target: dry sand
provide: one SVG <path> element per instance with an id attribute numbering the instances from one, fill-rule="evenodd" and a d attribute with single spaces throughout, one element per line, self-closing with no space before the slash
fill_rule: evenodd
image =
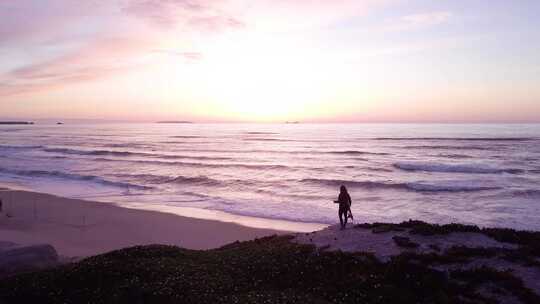
<path id="1" fill-rule="evenodd" d="M 215 248 L 236 241 L 248 240 L 269 235 L 286 233 L 278 230 L 251 228 L 232 223 L 186 217 L 160 212 L 123 208 L 112 204 L 64 198 L 35 192 L 0 189 L 0 198 L 3 202 L 3 211 L 0 215 L 0 241 L 11 242 L 23 245 L 42 244 L 52 244 L 60 255 L 68 257 L 84 257 L 130 246 L 153 244 L 169 244 L 191 249 L 206 249 Z"/>

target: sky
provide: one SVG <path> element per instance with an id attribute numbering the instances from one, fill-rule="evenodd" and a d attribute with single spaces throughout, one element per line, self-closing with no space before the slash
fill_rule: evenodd
<path id="1" fill-rule="evenodd" d="M 526 0 L 448 0 L 178 0 L 0 0 L 0 118 L 29 120 L 50 118 L 95 119 L 130 121 L 187 120 L 202 122 L 280 122 L 288 120 L 314 122 L 540 122 L 540 0 Z"/>

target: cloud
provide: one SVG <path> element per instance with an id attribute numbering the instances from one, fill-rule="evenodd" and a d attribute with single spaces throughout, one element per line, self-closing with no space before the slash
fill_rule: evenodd
<path id="1" fill-rule="evenodd" d="M 122 7 L 122 10 L 129 15 L 168 29 L 176 29 L 206 31 L 217 32 L 225 30 L 243 27 L 244 23 L 225 7 L 230 2 L 221 0 L 131 0 Z"/>
<path id="2" fill-rule="evenodd" d="M 441 12 L 434 12 L 418 14 L 408 15 L 401 18 L 402 21 L 412 27 L 427 27 L 441 24 L 449 21 L 452 16 L 452 13 L 445 11 Z"/>
<path id="3" fill-rule="evenodd" d="M 301 0 L 259 0 L 255 1 L 249 0 L 132 0 L 123 7 L 124 11 L 129 14 L 168 28 L 188 28 L 192 30 L 207 30 L 213 32 L 247 27 L 271 31 L 287 31 L 325 26 L 342 19 L 361 15 L 376 6 L 385 5 L 389 0 Z"/>
<path id="4" fill-rule="evenodd" d="M 187 50 L 192 49 L 190 41 L 210 40 L 218 35 L 232 31 L 252 30 L 256 32 L 285 32 L 326 26 L 341 19 L 361 14 L 381 1 L 369 0 L 362 1 L 352 0 L 261 0 L 257 1 L 237 0 L 116 0 L 104 1 L 90 0 L 86 1 L 74 0 L 19 0 L 0 3 L 0 48 L 6 63 L 0 63 L 0 95 L 14 94 L 59 87 L 79 82 L 91 81 L 142 66 L 140 62 L 158 49 L 182 49 L 182 45 L 188 45 Z M 168 54 L 181 56 L 188 63 L 202 60 L 204 56 L 202 52 L 184 51 L 173 51 Z M 422 22 L 413 20 L 409 22 Z"/>
<path id="5" fill-rule="evenodd" d="M 18 0 L 16 1 L 5 1 L 0 4 L 0 47 L 8 45 L 12 43 L 21 43 L 26 42 L 37 43 L 43 40 L 50 40 L 58 37 L 73 30 L 74 26 L 90 16 L 102 18 L 106 15 L 106 11 L 110 10 L 113 6 L 109 3 L 97 4 L 99 2 L 93 1 L 61 0 L 33 1 L 31 0 Z"/>
<path id="6" fill-rule="evenodd" d="M 246 25 L 241 21 L 233 17 L 221 16 L 213 16 L 192 18 L 189 22 L 189 25 L 194 28 L 211 32 L 219 32 L 225 29 L 235 29 L 242 28 Z"/>
<path id="7" fill-rule="evenodd" d="M 435 12 L 430 12 L 414 14 L 403 16 L 396 19 L 389 20 L 378 29 L 381 31 L 403 31 L 418 30 L 440 25 L 449 22 L 453 16 L 452 12 L 444 11 L 437 11 Z"/>
<path id="8" fill-rule="evenodd" d="M 11 95 L 59 87 L 75 83 L 91 81 L 129 70 L 141 66 L 141 62 L 152 53 L 154 48 L 172 37 L 180 39 L 190 31 L 207 31 L 218 32 L 225 28 L 238 28 L 242 23 L 232 17 L 217 15 L 218 11 L 205 3 L 210 1 L 181 1 L 165 0 L 161 1 L 119 0 L 105 2 L 97 1 L 53 0 L 41 1 L 20 0 L 14 3 L 0 3 L 0 51 L 5 59 L 14 58 L 10 62 L 0 63 L 0 95 Z M 203 55 L 193 52 L 184 52 L 183 57 L 190 62 L 200 60 Z M 173 21 L 183 26 L 182 31 L 175 35 Z M 180 11 L 184 12 L 182 16 L 169 15 Z M 126 7 L 130 7 L 133 11 L 125 11 Z M 163 21 L 170 17 L 172 21 Z M 157 22 L 155 18 L 163 20 Z"/>
<path id="9" fill-rule="evenodd" d="M 158 50 L 154 52 L 161 53 L 162 53 L 173 56 L 178 56 L 183 57 L 186 61 L 187 62 L 195 62 L 199 61 L 203 59 L 203 54 L 200 52 L 187 52 L 189 51 L 183 52 L 168 50 Z"/>
<path id="10" fill-rule="evenodd" d="M 376 7 L 385 5 L 392 0 L 283 0 L 261 0 L 254 1 L 247 6 L 246 13 L 246 24 L 256 27 L 259 29 L 272 32 L 288 32 L 322 28 L 330 26 L 337 22 L 344 20 L 361 16 L 365 14 Z"/>
<path id="11" fill-rule="evenodd" d="M 138 66 L 137 55 L 145 50 L 144 41 L 108 38 L 92 42 L 74 51 L 66 53 L 55 58 L 22 66 L 0 76 L 0 96 L 13 95 L 60 87 L 66 85 L 99 79 L 118 73 L 125 72 Z"/>

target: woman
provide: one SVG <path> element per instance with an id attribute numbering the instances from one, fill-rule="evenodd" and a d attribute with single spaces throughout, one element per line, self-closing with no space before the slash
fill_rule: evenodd
<path id="1" fill-rule="evenodd" d="M 338 197 L 338 200 L 333 202 L 339 204 L 339 209 L 338 214 L 341 226 L 341 230 L 344 230 L 348 221 L 349 213 L 350 212 L 350 216 L 352 219 L 352 211 L 351 213 L 350 210 L 352 203 L 351 197 L 350 196 L 347 191 L 346 187 L 342 185 L 340 188 L 340 193 Z"/>

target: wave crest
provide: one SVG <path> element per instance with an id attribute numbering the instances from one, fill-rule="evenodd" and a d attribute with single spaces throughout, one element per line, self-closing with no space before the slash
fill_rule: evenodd
<path id="1" fill-rule="evenodd" d="M 536 138 L 522 137 L 498 137 L 500 138 L 494 137 L 469 137 L 471 138 L 463 137 L 454 137 L 456 138 L 448 137 L 413 137 L 409 138 L 405 137 L 382 137 L 380 138 L 374 138 L 374 140 L 387 141 L 410 141 L 414 140 L 421 141 L 423 140 L 428 141 L 529 141 L 536 140 Z"/>
<path id="2" fill-rule="evenodd" d="M 377 152 L 372 152 L 353 150 L 349 150 L 347 151 L 334 151 L 322 152 L 320 153 L 333 154 L 354 155 L 389 155 L 389 153 Z"/>
<path id="3" fill-rule="evenodd" d="M 141 190 L 149 190 L 154 188 L 151 187 L 128 183 L 123 182 L 111 181 L 98 176 L 90 175 L 81 175 L 77 174 L 58 171 L 34 170 L 19 170 L 3 168 L 0 168 L 0 173 L 29 177 L 49 177 L 69 180 L 78 181 L 88 181 L 97 183 L 108 186 L 123 188 L 129 188 Z"/>
<path id="4" fill-rule="evenodd" d="M 402 183 L 386 181 L 356 181 L 333 179 L 304 179 L 300 182 L 308 183 L 321 184 L 326 186 L 337 187 L 344 185 L 350 188 L 375 189 L 390 189 L 403 190 L 417 192 L 470 192 L 502 189 L 501 187 L 490 185 L 481 184 L 474 181 L 446 181 L 437 183 L 421 182 L 407 182 L 409 183 L 401 182 Z"/>
<path id="5" fill-rule="evenodd" d="M 520 169 L 510 168 L 495 168 L 484 165 L 476 164 L 447 164 L 439 163 L 417 162 L 399 162 L 392 165 L 399 169 L 406 171 L 416 171 L 433 172 L 456 173 L 486 174 L 494 174 L 503 173 L 518 174 L 524 171 Z"/>
<path id="6" fill-rule="evenodd" d="M 137 153 L 125 151 L 121 151 L 99 150 L 82 150 L 66 148 L 44 148 L 43 151 L 52 153 L 56 153 L 76 155 L 82 155 L 105 156 L 137 156 L 135 155 L 144 156 L 148 156 L 144 153 Z"/>
<path id="7" fill-rule="evenodd" d="M 20 150 L 28 150 L 39 149 L 43 147 L 44 146 L 38 145 L 19 145 L 21 146 L 15 145 L 0 145 L 0 149 Z"/>

